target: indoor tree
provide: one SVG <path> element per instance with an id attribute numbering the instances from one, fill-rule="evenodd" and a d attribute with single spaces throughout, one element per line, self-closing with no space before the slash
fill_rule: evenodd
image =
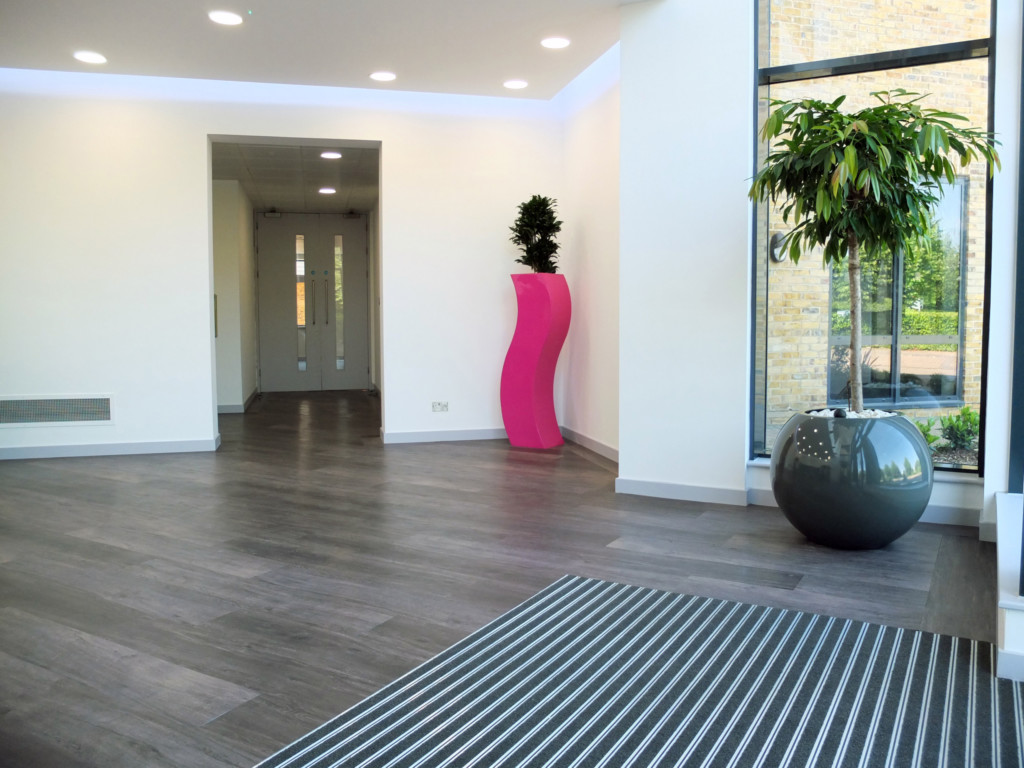
<path id="1" fill-rule="evenodd" d="M 847 261 L 850 292 L 850 410 L 863 411 L 862 359 L 861 253 L 874 256 L 886 249 L 897 254 L 928 235 L 942 183 L 954 184 L 958 170 L 983 157 L 991 172 L 1000 164 L 991 133 L 961 124 L 968 122 L 962 115 L 921 106 L 922 95 L 899 89 L 871 94 L 878 103 L 856 111 L 842 111 L 845 95 L 831 102 L 810 99 L 770 101 L 772 108 L 760 135 L 771 148 L 748 193 L 753 200 L 781 205 L 783 222 L 792 224 L 781 246 L 795 263 L 803 252 L 822 245 L 824 263 Z"/>

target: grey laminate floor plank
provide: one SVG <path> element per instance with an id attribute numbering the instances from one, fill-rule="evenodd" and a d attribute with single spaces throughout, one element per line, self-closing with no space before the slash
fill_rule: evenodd
<path id="1" fill-rule="evenodd" d="M 975 530 L 922 524 L 885 550 L 867 553 L 838 552 L 807 543 L 775 509 L 692 503 L 615 494 L 615 464 L 571 443 L 543 453 L 513 449 L 500 440 L 409 445 L 382 444 L 377 400 L 359 392 L 262 396 L 246 414 L 221 417 L 222 448 L 215 453 L 0 462 L 0 766 L 183 766 L 209 768 L 251 765 L 501 614 L 565 573 L 993 640 L 995 635 L 994 546 L 978 542 Z"/>
<path id="2" fill-rule="evenodd" d="M 215 678 L 119 643 L 13 608 L 1 608 L 0 613 L 0 646 L 9 655 L 90 687 L 115 700 L 124 700 L 131 708 L 154 709 L 187 724 L 202 725 L 256 696 L 258 692 Z"/>

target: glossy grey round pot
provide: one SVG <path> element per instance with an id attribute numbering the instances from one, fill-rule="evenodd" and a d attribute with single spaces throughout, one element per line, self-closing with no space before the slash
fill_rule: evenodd
<path id="1" fill-rule="evenodd" d="M 907 532 L 922 515 L 931 495 L 933 480 L 933 470 L 928 446 L 916 425 L 902 416 L 871 419 L 830 418 L 797 413 L 784 426 L 774 445 L 771 461 L 771 480 L 776 501 L 790 522 L 811 541 L 839 549 L 867 549 L 883 547 Z"/>

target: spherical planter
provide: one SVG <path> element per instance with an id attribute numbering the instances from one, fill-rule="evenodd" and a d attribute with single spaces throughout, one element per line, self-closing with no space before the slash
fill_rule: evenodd
<path id="1" fill-rule="evenodd" d="M 776 500 L 790 522 L 811 541 L 839 549 L 869 549 L 883 547 L 907 532 L 922 515 L 930 498 L 933 481 L 933 470 L 928 446 L 916 425 L 901 415 L 879 418 L 831 418 L 797 413 L 785 424 L 776 441 L 771 457 L 771 481 Z"/>

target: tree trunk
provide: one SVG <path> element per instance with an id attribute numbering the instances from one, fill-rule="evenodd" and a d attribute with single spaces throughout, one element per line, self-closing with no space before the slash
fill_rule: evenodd
<path id="1" fill-rule="evenodd" d="M 852 231 L 848 234 L 848 264 L 850 295 L 850 318 L 851 322 L 849 367 L 850 411 L 857 412 L 864 410 L 861 356 L 862 342 L 861 266 L 858 239 Z"/>

